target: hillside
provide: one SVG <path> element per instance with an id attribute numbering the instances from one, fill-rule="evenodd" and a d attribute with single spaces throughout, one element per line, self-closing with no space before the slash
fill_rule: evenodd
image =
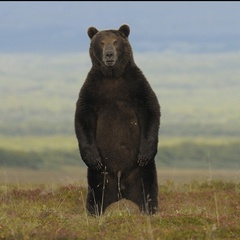
<path id="1" fill-rule="evenodd" d="M 159 141 L 159 151 L 156 160 L 159 167 L 178 168 L 216 168 L 229 169 L 239 168 L 239 143 L 238 138 L 240 134 L 240 96 L 239 92 L 240 86 L 240 70 L 237 65 L 238 55 L 234 53 L 209 54 L 181 54 L 166 51 L 157 53 L 135 53 L 135 60 L 146 76 L 160 101 L 162 114 Z M 1 77 L 0 100 L 0 165 L 4 167 L 26 167 L 34 169 L 50 168 L 67 165 L 84 165 L 81 160 L 77 148 L 77 144 L 74 132 L 74 112 L 79 90 L 90 68 L 90 61 L 87 53 L 67 54 L 69 55 L 8 54 L 0 56 L 0 73 Z M 57 146 L 53 148 L 50 147 L 53 141 Z"/>
<path id="2" fill-rule="evenodd" d="M 143 71 L 157 95 L 161 105 L 162 112 L 161 135 L 170 136 L 239 136 L 240 132 L 240 96 L 239 92 L 240 86 L 239 76 L 240 72 L 237 62 L 239 55 L 234 53 L 210 54 L 181 54 L 166 51 L 157 53 L 135 53 L 135 62 Z M 90 60 L 87 53 L 79 53 L 77 54 L 51 55 L 23 54 L 4 54 L 0 56 L 0 73 L 1 77 L 0 100 L 0 135 L 52 135 L 56 134 L 73 135 L 73 122 L 75 106 L 79 91 L 90 67 Z"/>

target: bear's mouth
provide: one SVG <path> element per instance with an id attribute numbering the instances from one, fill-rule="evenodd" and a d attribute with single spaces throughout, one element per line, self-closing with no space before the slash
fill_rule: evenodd
<path id="1" fill-rule="evenodd" d="M 109 66 L 114 66 L 115 65 L 115 61 L 113 60 L 107 60 L 104 62 L 106 66 L 111 67 Z"/>

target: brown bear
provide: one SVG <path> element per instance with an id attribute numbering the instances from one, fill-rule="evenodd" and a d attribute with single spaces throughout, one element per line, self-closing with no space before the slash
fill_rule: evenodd
<path id="1" fill-rule="evenodd" d="M 156 96 L 142 72 L 136 65 L 134 61 L 131 46 L 128 40 L 130 29 L 128 25 L 123 25 L 117 30 L 107 30 L 99 31 L 93 27 L 88 28 L 88 35 L 91 40 L 89 51 L 92 63 L 92 67 L 80 91 L 78 100 L 76 104 L 75 119 L 75 130 L 79 146 L 80 154 L 83 160 L 88 167 L 88 184 L 87 207 L 88 212 L 93 215 L 101 215 L 109 205 L 123 198 L 130 200 L 137 204 L 141 212 L 151 214 L 157 213 L 158 205 L 158 185 L 156 168 L 154 159 L 158 149 L 158 135 L 160 123 L 160 106 Z"/>

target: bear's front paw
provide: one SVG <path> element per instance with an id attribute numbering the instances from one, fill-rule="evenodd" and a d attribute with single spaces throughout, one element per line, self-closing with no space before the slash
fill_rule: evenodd
<path id="1" fill-rule="evenodd" d="M 138 165 L 142 167 L 147 165 L 151 160 L 147 155 L 139 154 L 138 156 L 138 160 L 137 163 L 140 164 Z"/>
<path id="2" fill-rule="evenodd" d="M 82 154 L 82 158 L 86 165 L 90 168 L 96 170 L 101 170 L 103 168 L 103 164 L 102 163 L 101 158 L 98 153 L 89 151 L 88 150 L 86 154 Z M 82 153 L 84 153 L 83 151 Z"/>
<path id="3" fill-rule="evenodd" d="M 87 166 L 92 169 L 97 170 L 101 170 L 103 167 L 103 163 L 102 165 L 101 159 L 96 159 L 92 160 L 92 161 L 87 163 Z"/>

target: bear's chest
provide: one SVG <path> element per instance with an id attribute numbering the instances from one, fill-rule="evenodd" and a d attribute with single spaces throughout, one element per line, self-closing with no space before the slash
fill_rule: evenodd
<path id="1" fill-rule="evenodd" d="M 105 104 L 114 104 L 123 105 L 132 103 L 134 98 L 132 89 L 131 88 L 131 84 L 129 84 L 126 80 L 122 78 L 117 78 L 119 79 L 104 79 L 100 81 L 95 90 L 96 90 L 96 99 L 97 105 L 100 104 L 100 105 Z"/>

